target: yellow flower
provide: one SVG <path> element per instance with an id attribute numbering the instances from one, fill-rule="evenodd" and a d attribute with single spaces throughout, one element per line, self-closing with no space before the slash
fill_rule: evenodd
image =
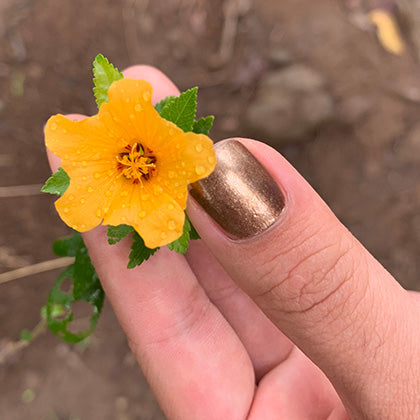
<path id="1" fill-rule="evenodd" d="M 208 176 L 215 167 L 216 161 L 212 142 L 207 136 L 190 132 L 185 133 L 174 124 L 162 118 L 151 104 L 152 90 L 150 83 L 142 80 L 122 79 L 113 83 L 108 90 L 109 103 L 103 103 L 97 115 L 78 121 L 72 121 L 61 115 L 51 116 L 45 128 L 45 141 L 48 148 L 63 160 L 61 165 L 70 177 L 70 184 L 66 192 L 55 203 L 57 211 L 65 223 L 77 231 L 84 232 L 101 224 L 110 225 L 127 224 L 134 227 L 149 248 L 154 248 L 168 244 L 181 236 L 184 222 L 188 184 Z"/>

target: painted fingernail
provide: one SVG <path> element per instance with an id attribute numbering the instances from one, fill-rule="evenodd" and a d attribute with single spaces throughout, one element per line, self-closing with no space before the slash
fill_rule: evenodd
<path id="1" fill-rule="evenodd" d="M 244 239 L 253 237 L 263 232 L 275 222 L 284 208 L 284 197 L 275 180 L 262 165 L 243 144 L 236 140 L 228 140 L 215 145 L 215 150 L 218 162 L 214 171 L 210 176 L 191 185 L 190 194 L 201 206 L 221 227 L 232 239 Z"/>

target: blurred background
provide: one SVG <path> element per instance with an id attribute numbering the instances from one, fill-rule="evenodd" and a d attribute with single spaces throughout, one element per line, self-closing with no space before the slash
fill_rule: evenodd
<path id="1" fill-rule="evenodd" d="M 52 259 L 51 242 L 69 232 L 54 212 L 53 197 L 37 193 L 49 173 L 43 145 L 43 126 L 50 114 L 75 112 L 90 115 L 97 111 L 92 93 L 91 62 L 101 52 L 121 69 L 136 63 L 148 63 L 162 69 L 182 90 L 199 85 L 199 116 L 213 114 L 216 118 L 212 136 L 215 141 L 232 136 L 251 136 L 273 145 L 303 174 L 357 238 L 408 288 L 420 290 L 420 0 L 295 0 L 291 2 L 269 0 L 0 0 L 0 273 Z M 6 420 L 38 419 L 45 420 L 95 420 L 164 419 L 129 349 L 107 301 L 96 332 L 85 343 L 70 347 L 41 328 L 29 346 L 18 340 L 22 331 L 39 325 L 40 311 L 59 272 L 55 270 L 0 284 L 0 418 Z"/>

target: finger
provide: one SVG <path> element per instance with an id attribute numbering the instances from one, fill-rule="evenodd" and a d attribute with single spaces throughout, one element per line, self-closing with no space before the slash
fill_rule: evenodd
<path id="1" fill-rule="evenodd" d="M 107 244 L 105 227 L 101 226 L 83 235 L 90 256 L 100 278 L 105 291 L 126 334 L 130 344 L 163 410 L 169 418 L 196 419 L 244 418 L 249 409 L 254 394 L 254 376 L 251 362 L 244 348 L 234 332 L 220 313 L 209 301 L 184 258 L 166 249 L 159 250 L 150 260 L 133 270 L 126 270 L 130 245 L 127 240 L 113 246 Z M 154 100 L 159 100 L 165 96 L 179 93 L 174 89 L 165 91 L 161 86 L 171 86 L 166 77 L 161 73 L 148 66 L 140 66 L 127 72 L 130 76 L 155 81 Z M 51 154 L 51 163 L 55 167 L 60 164 L 58 159 Z"/>
<path id="2" fill-rule="evenodd" d="M 213 302 L 234 329 L 245 347 L 253 363 L 257 382 L 268 372 L 287 358 L 294 347 L 293 343 L 285 336 L 275 326 L 245 292 L 235 284 L 214 256 L 208 250 L 203 241 L 193 241 L 190 245 L 187 255 L 187 260 L 195 275 L 211 301 Z"/>
<path id="3" fill-rule="evenodd" d="M 416 360 L 420 343 L 419 334 L 414 334 L 420 314 L 419 306 L 339 222 L 319 197 L 295 170 L 276 151 L 261 143 L 242 139 L 242 143 L 231 140 L 216 144 L 218 163 L 215 171 L 207 178 L 192 186 L 188 211 L 190 218 L 209 248 L 235 282 L 249 294 L 275 324 L 303 350 L 328 376 L 355 417 L 386 418 L 393 412 L 395 418 L 403 418 L 406 413 L 418 409 L 416 401 L 401 388 L 390 394 L 389 390 L 394 380 L 420 392 L 420 385 L 418 381 L 420 367 L 416 365 L 415 372 L 407 372 L 407 360 Z M 404 354 L 403 360 L 395 360 L 395 354 Z M 398 406 L 395 401 L 405 401 L 404 407 Z"/>

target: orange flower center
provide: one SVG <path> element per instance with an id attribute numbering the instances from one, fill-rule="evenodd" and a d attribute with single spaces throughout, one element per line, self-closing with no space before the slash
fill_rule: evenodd
<path id="1" fill-rule="evenodd" d="M 116 156 L 117 164 L 117 168 L 119 172 L 119 176 L 123 175 L 128 180 L 130 180 L 134 183 L 138 183 L 142 184 L 142 180 L 148 180 L 153 174 L 156 169 L 156 158 L 152 155 L 152 151 L 139 143 L 135 143 L 131 146 L 127 144 L 125 151 Z"/>

